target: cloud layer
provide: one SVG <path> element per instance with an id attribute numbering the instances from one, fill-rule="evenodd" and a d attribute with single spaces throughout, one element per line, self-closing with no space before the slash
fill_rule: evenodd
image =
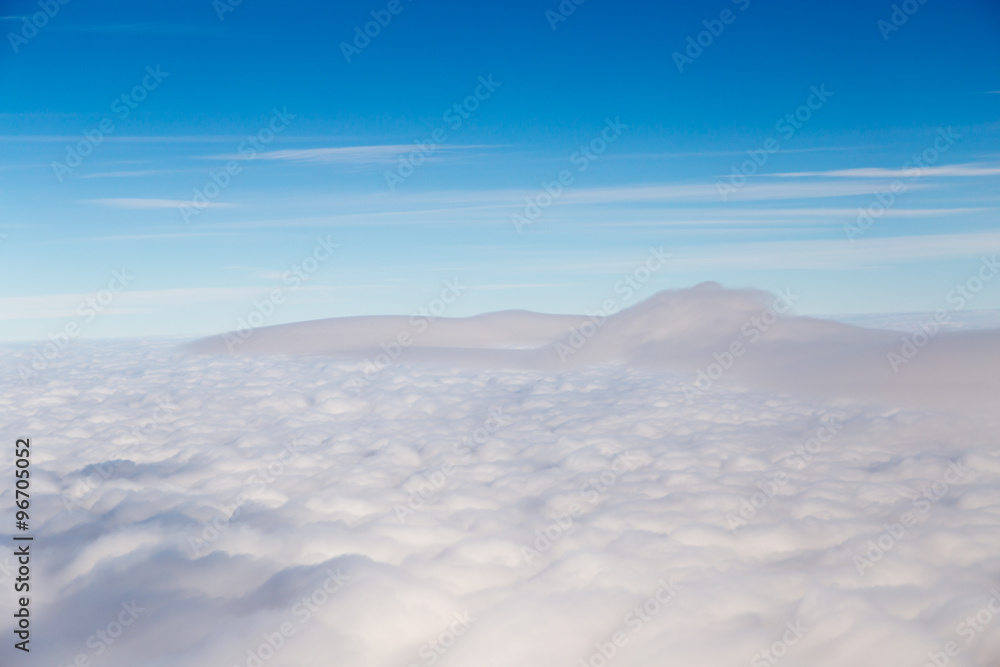
<path id="1" fill-rule="evenodd" d="M 482 348 L 469 350 L 469 324 L 436 322 L 424 332 L 436 345 L 411 346 L 395 361 L 365 377 L 366 349 L 349 343 L 394 331 L 386 322 L 355 322 L 329 343 L 338 355 L 191 354 L 170 341 L 74 342 L 32 381 L 18 379 L 23 348 L 4 347 L 0 419 L 5 434 L 32 438 L 37 642 L 32 651 L 39 664 L 69 665 L 80 655 L 107 666 L 512 665 L 546 666 L 683 664 L 922 665 L 954 641 L 953 665 L 989 665 L 1000 659 L 1000 601 L 991 601 L 1000 573 L 1000 461 L 995 448 L 996 418 L 947 407 L 889 406 L 863 400 L 773 390 L 817 384 L 798 380 L 792 368 L 824 368 L 838 390 L 854 372 L 872 343 L 900 337 L 826 322 L 792 319 L 752 343 L 726 376 L 692 395 L 704 352 L 725 349 L 746 323 L 774 305 L 775 296 L 707 287 L 669 294 L 607 320 L 563 365 L 552 341 L 580 320 L 509 314 L 482 328 Z M 246 340 L 246 349 L 278 344 L 262 329 Z M 4 485 L 2 521 L 13 522 L 11 492 Z M 909 365 L 916 368 L 943 338 L 935 337 Z M 529 367 L 542 354 L 555 355 L 552 365 Z M 762 366 L 782 358 L 789 363 L 765 373 Z M 9 457 L 0 473 L 13 475 Z"/>

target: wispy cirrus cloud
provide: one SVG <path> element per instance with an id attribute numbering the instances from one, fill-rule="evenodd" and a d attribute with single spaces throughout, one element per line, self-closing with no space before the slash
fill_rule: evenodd
<path id="1" fill-rule="evenodd" d="M 718 187 L 711 183 L 692 183 L 688 184 L 666 184 L 623 186 L 575 190 L 563 196 L 563 201 L 590 204 L 660 202 L 700 202 L 713 203 L 719 200 Z M 832 182 L 814 181 L 797 183 L 777 182 L 760 182 L 747 185 L 738 192 L 731 195 L 731 200 L 762 201 L 771 201 L 836 197 L 873 194 L 878 186 L 865 180 Z M 908 185 L 906 189 L 916 189 L 923 186 Z"/>
<path id="2" fill-rule="evenodd" d="M 191 206 L 191 201 L 147 198 L 101 198 L 83 200 L 89 203 L 113 208 L 126 209 L 155 209 L 178 208 L 182 206 Z M 209 202 L 199 205 L 203 208 L 228 208 L 237 206 L 237 204 L 214 202 Z"/>
<path id="3" fill-rule="evenodd" d="M 200 143 L 237 142 L 242 139 L 241 135 L 108 135 L 102 138 L 102 142 L 145 143 Z M 80 140 L 80 135 L 58 135 L 24 134 L 22 135 L 0 135 L 0 142 L 25 143 L 51 143 L 76 142 Z M 78 114 L 63 114 L 48 113 L 44 114 L 34 114 L 43 117 L 76 117 Z M 0 117 L 9 116 L 14 118 L 14 114 L 0 114 Z"/>
<path id="4" fill-rule="evenodd" d="M 170 169 L 152 169 L 148 170 L 140 170 L 118 171 L 98 172 L 82 175 L 81 178 L 122 178 L 137 177 L 152 176 L 183 172 L 192 170 Z"/>
<path id="5" fill-rule="evenodd" d="M 386 144 L 379 145 L 327 147 L 278 150 L 258 153 L 254 159 L 263 160 L 273 160 L 317 164 L 343 164 L 366 165 L 390 163 L 419 148 L 414 144 Z M 465 145 L 443 146 L 438 145 L 427 159 L 440 159 L 446 155 L 466 150 L 493 147 L 485 145 Z M 211 155 L 209 159 L 246 159 L 246 155 L 234 154 Z"/>
<path id="6" fill-rule="evenodd" d="M 975 177 L 1000 175 L 1000 167 L 986 166 L 970 164 L 958 164 L 934 167 L 888 168 L 861 168 L 808 172 L 795 172 L 775 174 L 775 176 L 792 178 L 805 177 L 851 178 L 895 178 L 912 177 L 917 171 L 921 176 L 954 177 Z"/>
<path id="7" fill-rule="evenodd" d="M 723 268 L 805 270 L 825 269 L 855 270 L 876 266 L 888 266 L 903 263 L 965 259 L 976 265 L 984 255 L 1000 252 L 1000 232 L 986 232 L 893 236 L 857 240 L 849 252 L 845 252 L 843 239 L 835 239 L 718 243 L 711 246 L 690 247 L 671 261 L 675 269 L 692 271 Z"/>
<path id="8" fill-rule="evenodd" d="M 223 236 L 229 236 L 239 233 L 227 231 L 209 232 L 163 233 L 106 235 L 89 237 L 55 238 L 45 242 L 49 244 L 98 243 L 113 241 L 149 241 L 173 239 L 198 238 L 205 238 Z"/>
<path id="9" fill-rule="evenodd" d="M 204 287 L 125 291 L 118 296 L 114 307 L 104 307 L 101 314 L 131 314 L 153 312 L 168 306 L 187 306 L 200 303 L 243 303 L 261 295 L 262 287 L 256 286 L 241 287 Z M 0 320 L 21 320 L 70 318 L 81 315 L 78 311 L 80 304 L 93 297 L 93 293 L 73 293 L 7 297 L 0 297 Z M 343 288 L 317 285 L 305 285 L 298 289 L 305 291 L 329 293 Z M 278 272 L 277 277 L 284 275 Z"/>

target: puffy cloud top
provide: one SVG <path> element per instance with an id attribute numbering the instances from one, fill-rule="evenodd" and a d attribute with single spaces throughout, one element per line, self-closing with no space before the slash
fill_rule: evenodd
<path id="1" fill-rule="evenodd" d="M 220 337 L 179 351 L 176 341 L 76 342 L 27 382 L 17 376 L 28 352 L 12 345 L 1 350 L 0 425 L 8 436 L 32 438 L 34 661 L 61 666 L 81 659 L 108 666 L 514 665 L 782 664 L 792 666 L 926 664 L 943 654 L 955 665 L 993 665 L 1000 657 L 996 555 L 1000 552 L 1000 476 L 995 415 L 962 410 L 962 401 L 996 399 L 989 375 L 996 333 L 936 333 L 894 374 L 886 357 L 903 335 L 769 313 L 783 308 L 774 295 L 707 286 L 667 293 L 605 319 L 514 313 L 433 322 L 386 365 L 375 358 L 409 321 L 376 317 L 256 330 L 230 355 Z M 736 341 L 746 348 L 717 378 L 712 367 Z M 0 577 L 9 591 L 13 564 L 8 542 L 0 553 Z M 12 526 L 13 492 L 3 484 L 1 520 Z M 0 471 L 9 480 L 14 468 L 8 455 Z"/>

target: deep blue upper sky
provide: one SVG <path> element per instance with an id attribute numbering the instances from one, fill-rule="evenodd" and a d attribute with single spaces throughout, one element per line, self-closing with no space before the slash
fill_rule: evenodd
<path id="1" fill-rule="evenodd" d="M 125 267 L 136 279 L 83 332 L 88 336 L 210 332 L 231 329 L 273 288 L 289 289 L 282 277 L 329 234 L 341 247 L 268 319 L 268 323 L 354 314 L 414 312 L 439 294 L 446 278 L 471 286 L 446 314 L 463 315 L 503 308 L 578 312 L 600 304 L 653 247 L 665 246 L 674 258 L 635 298 L 705 280 L 802 292 L 799 312 L 824 313 L 925 310 L 947 307 L 946 294 L 1000 247 L 997 219 L 1000 5 L 984 0 L 911 0 L 905 24 L 891 2 L 614 2 L 587 0 L 551 29 L 558 2 L 273 2 L 245 0 L 218 17 L 225 0 L 159 3 L 51 1 L 58 10 L 39 30 L 23 32 L 23 17 L 42 12 L 37 1 L 0 4 L 0 234 L 0 339 L 39 338 L 81 319 L 77 306 Z M 391 191 L 385 179 L 411 147 L 437 130 L 445 137 L 427 161 Z M 519 234 L 510 220 L 565 170 L 573 176 L 555 202 Z M 235 156 L 239 170 L 208 207 L 184 218 L 181 207 Z M 849 243 L 846 228 L 898 179 L 906 184 L 883 216 Z M 269 124 L 275 108 L 295 117 L 253 160 L 240 159 L 240 143 Z M 774 149 L 731 197 L 720 198 L 717 185 L 768 144 Z M 348 63 L 341 48 L 374 13 L 392 18 Z M 69 173 L 52 167 L 103 123 L 112 130 Z M 911 156 L 930 149 L 946 127 L 954 137 L 917 178 L 900 172 Z M 718 31 L 679 73 L 674 57 L 708 28 Z M 1000 308 L 999 282 L 983 289 L 967 308 Z M 815 106 L 789 136 L 780 119 L 809 101 Z M 614 138 L 593 161 L 573 154 L 602 135 Z M 478 90 L 481 96 L 459 124 L 445 112 Z M 135 102 L 129 92 L 149 78 L 147 67 L 167 75 Z M 626 128 L 606 130 L 608 118 Z M 811 89 L 833 93 L 824 102 Z M 499 83 L 491 93 L 480 80 Z"/>

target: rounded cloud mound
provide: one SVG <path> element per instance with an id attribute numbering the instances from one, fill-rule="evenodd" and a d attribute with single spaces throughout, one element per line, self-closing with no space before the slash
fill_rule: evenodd
<path id="1" fill-rule="evenodd" d="M 717 385 L 764 389 L 786 393 L 930 407 L 978 409 L 987 405 L 1000 389 L 1000 381 L 992 370 L 1000 365 L 1000 331 L 946 332 L 933 323 L 914 334 L 867 329 L 825 320 L 790 315 L 798 296 L 750 289 L 728 289 L 710 281 L 688 289 L 663 291 L 636 305 L 614 312 L 594 311 L 586 315 L 553 315 L 509 310 L 466 318 L 350 317 L 268 327 L 204 339 L 189 346 L 199 353 L 236 352 L 250 354 L 320 354 L 362 362 L 379 370 L 389 364 L 430 362 L 460 367 L 553 371 L 592 365 L 621 364 L 690 374 L 690 395 L 699 395 Z"/>

